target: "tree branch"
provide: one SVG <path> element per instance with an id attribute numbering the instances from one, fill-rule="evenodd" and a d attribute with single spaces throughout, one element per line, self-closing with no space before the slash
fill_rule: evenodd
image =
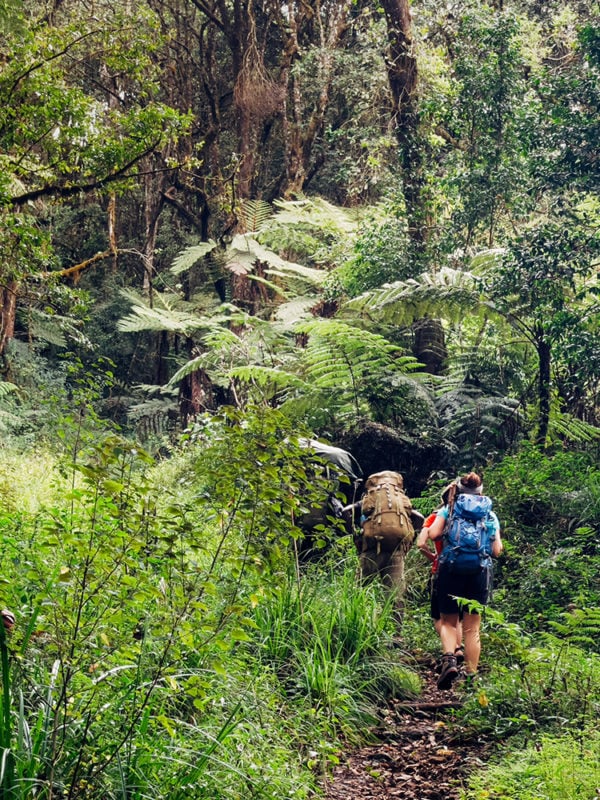
<path id="1" fill-rule="evenodd" d="M 20 208 L 27 203 L 44 197 L 55 196 L 63 198 L 68 198 L 80 193 L 86 193 L 110 184 L 114 182 L 131 176 L 126 174 L 129 169 L 146 156 L 153 152 L 160 144 L 160 139 L 154 142 L 144 151 L 136 156 L 113 173 L 102 178 L 85 183 L 66 185 L 48 185 L 13 197 L 9 202 L 8 206 Z"/>

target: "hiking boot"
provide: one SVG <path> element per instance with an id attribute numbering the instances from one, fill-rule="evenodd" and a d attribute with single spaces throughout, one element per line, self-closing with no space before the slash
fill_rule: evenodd
<path id="1" fill-rule="evenodd" d="M 457 678 L 458 674 L 457 661 L 455 655 L 451 653 L 445 653 L 442 659 L 442 667 L 440 675 L 437 682 L 437 688 L 440 690 L 445 690 L 450 688 L 454 680 Z"/>

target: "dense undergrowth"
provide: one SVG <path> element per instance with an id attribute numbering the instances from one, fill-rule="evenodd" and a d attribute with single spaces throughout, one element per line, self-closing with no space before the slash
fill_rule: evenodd
<path id="1" fill-rule="evenodd" d="M 301 569 L 295 557 L 295 516 L 318 485 L 288 424 L 278 414 L 240 415 L 236 412 L 204 420 L 179 450 L 160 463 L 114 433 L 86 435 L 75 427 L 64 440 L 65 452 L 7 453 L 0 468 L 0 535 L 3 557 L 1 602 L 17 614 L 17 626 L 3 643 L 0 797 L 141 798 L 272 799 L 317 797 L 322 776 L 335 764 L 343 750 L 362 742 L 375 718 L 377 704 L 389 697 L 411 697 L 419 694 L 420 682 L 411 654 L 438 650 L 428 615 L 426 591 L 427 565 L 414 550 L 408 559 L 409 591 L 402 647 L 398 649 L 392 619 L 377 586 L 362 588 L 356 582 L 356 556 L 351 541 L 340 537 L 321 560 Z M 456 723 L 504 743 L 496 764 L 474 778 L 467 799 L 593 797 L 587 787 L 597 786 L 598 737 L 594 730 L 600 704 L 598 581 L 599 473 L 589 455 L 562 453 L 556 456 L 525 450 L 489 470 L 485 478 L 505 526 L 507 552 L 499 564 L 493 609 L 486 613 L 483 638 L 484 670 L 478 689 L 457 714 Z M 420 504 L 435 504 L 434 493 Z"/>

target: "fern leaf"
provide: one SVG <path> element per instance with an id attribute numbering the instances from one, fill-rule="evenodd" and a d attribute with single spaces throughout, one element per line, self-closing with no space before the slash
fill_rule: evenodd
<path id="1" fill-rule="evenodd" d="M 232 368 L 228 374 L 233 378 L 245 383 L 252 383 L 262 387 L 270 386 L 276 389 L 280 388 L 295 387 L 303 386 L 304 384 L 298 377 L 279 369 L 258 365 L 250 365 Z"/>
<path id="2" fill-rule="evenodd" d="M 419 278 L 395 282 L 363 294 L 348 301 L 343 307 L 349 311 L 357 312 L 369 319 L 376 319 L 379 324 L 384 323 L 400 326 L 408 326 L 416 320 L 427 316 L 458 320 L 463 316 L 465 308 L 483 314 L 493 310 L 481 297 L 479 282 L 471 273 L 445 268 L 434 274 L 425 272 Z"/>
<path id="3" fill-rule="evenodd" d="M 287 288 L 299 291 L 310 289 L 317 290 L 323 283 L 327 275 L 324 271 L 289 262 L 284 262 L 279 267 L 271 268 L 267 271 L 269 275 L 280 279 Z"/>
<path id="4" fill-rule="evenodd" d="M 316 198 L 293 201 L 275 201 L 276 212 L 274 223 L 286 226 L 306 225 L 311 228 L 332 230 L 350 236 L 357 233 L 359 219 L 356 211 L 336 206 L 322 198 Z"/>
<path id="5" fill-rule="evenodd" d="M 248 273 L 252 272 L 256 261 L 262 262 L 268 265 L 270 273 L 275 274 L 277 270 L 280 276 L 289 278 L 296 277 L 315 286 L 319 286 L 326 277 L 326 273 L 284 259 L 272 251 L 265 248 L 249 235 L 236 235 L 227 251 L 226 268 L 232 271 L 242 270 Z"/>
<path id="6" fill-rule="evenodd" d="M 0 381 L 0 399 L 12 393 L 17 392 L 18 388 L 15 384 L 5 381 Z"/>
<path id="7" fill-rule="evenodd" d="M 277 306 L 275 313 L 275 324 L 280 323 L 283 330 L 288 329 L 306 318 L 310 313 L 310 308 L 314 306 L 315 302 L 315 297 L 299 297 L 289 302 Z"/>
<path id="8" fill-rule="evenodd" d="M 53 345 L 60 347 L 65 347 L 67 343 L 65 335 L 62 328 L 65 318 L 58 316 L 46 314 L 38 309 L 29 309 L 29 330 L 34 339 L 39 339 Z"/>
<path id="9" fill-rule="evenodd" d="M 273 210 L 270 204 L 263 200 L 244 200 L 241 204 L 238 213 L 239 218 L 246 232 L 258 233 L 263 229 L 268 221 L 273 215 Z"/>
<path id="10" fill-rule="evenodd" d="M 551 437 L 559 438 L 576 443 L 588 443 L 600 439 L 600 428 L 584 421 L 576 418 L 569 414 L 560 412 L 553 410 L 550 415 L 549 424 L 549 433 Z"/>
<path id="11" fill-rule="evenodd" d="M 167 385 L 170 386 L 174 386 L 179 383 L 192 373 L 204 368 L 206 361 L 205 353 L 192 359 L 175 372 L 175 373 L 170 379 Z"/>
<path id="12" fill-rule="evenodd" d="M 491 248 L 478 253 L 470 260 L 470 271 L 474 274 L 480 274 L 497 265 L 506 252 L 505 248 Z"/>
<path id="13" fill-rule="evenodd" d="M 210 320 L 185 312 L 141 306 L 135 306 L 128 315 L 120 319 L 117 323 L 117 329 L 122 332 L 161 331 L 167 331 L 187 336 L 195 331 L 208 328 L 215 323 Z"/>
<path id="14" fill-rule="evenodd" d="M 202 258 L 217 247 L 217 243 L 211 239 L 207 242 L 203 242 L 197 245 L 191 246 L 185 249 L 178 254 L 173 261 L 170 270 L 174 275 L 179 275 L 190 269 Z"/>

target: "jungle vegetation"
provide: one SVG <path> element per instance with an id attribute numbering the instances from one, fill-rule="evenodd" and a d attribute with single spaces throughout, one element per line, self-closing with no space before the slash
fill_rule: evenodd
<path id="1" fill-rule="evenodd" d="M 0 625 L 0 798 L 273 800 L 315 798 L 343 749 L 365 741 L 380 703 L 421 691 L 413 654 L 438 651 L 427 610 L 427 567 L 411 551 L 403 659 L 395 648 L 392 616 L 377 587 L 357 586 L 354 544 L 329 526 L 322 531 L 322 558 L 300 568 L 298 519 L 333 488 L 308 455 L 302 438 L 316 438 L 351 450 L 364 470 L 399 469 L 418 508 L 426 514 L 438 504 L 440 488 L 462 470 L 480 470 L 503 527 L 506 549 L 496 568 L 494 606 L 485 617 L 484 659 L 492 668 L 460 713 L 461 724 L 502 743 L 502 754 L 464 789 L 466 800 L 488 797 L 592 800 L 600 784 L 597 721 L 600 704 L 600 281 L 600 8 L 596 2 L 542 0 L 380 0 L 307 0 L 0 0 L 0 533 L 2 560 L 0 603 L 18 620 L 10 634 Z"/>

